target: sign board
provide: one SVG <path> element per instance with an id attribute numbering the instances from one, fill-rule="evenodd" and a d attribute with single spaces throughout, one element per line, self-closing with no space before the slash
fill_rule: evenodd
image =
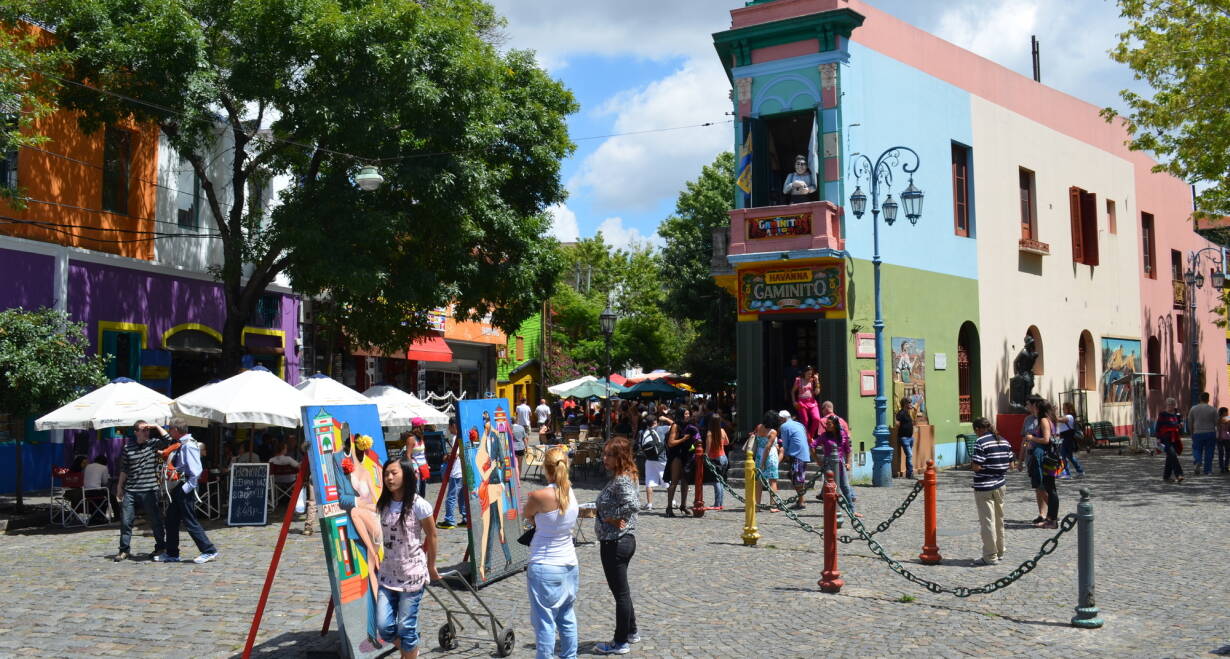
<path id="1" fill-rule="evenodd" d="M 819 265 L 791 266 L 784 264 L 778 267 L 740 270 L 738 274 L 739 314 L 765 313 L 789 313 L 801 311 L 815 311 L 824 312 L 845 310 L 845 265 L 841 263 Z"/>
<path id="2" fill-rule="evenodd" d="M 471 582 L 478 587 L 526 567 L 528 563 L 528 548 L 516 542 L 523 531 L 519 471 L 512 445 L 511 423 L 503 399 L 459 400 L 458 411 L 462 438 L 461 453 L 464 480 L 469 506 L 470 523 L 468 527 Z"/>
<path id="3" fill-rule="evenodd" d="M 381 523 L 376 506 L 383 488 L 383 469 L 386 453 L 377 409 L 374 404 L 305 406 L 302 411 L 314 489 L 320 513 L 320 527 L 331 591 L 342 641 L 342 656 L 354 658 L 382 657 L 392 651 L 392 646 L 380 640 L 376 630 L 377 571 L 383 552 Z"/>
<path id="4" fill-rule="evenodd" d="M 812 226 L 812 216 L 810 212 L 796 214 L 755 218 L 747 218 L 746 235 L 748 240 L 774 239 L 810 235 Z"/>
<path id="5" fill-rule="evenodd" d="M 227 522 L 229 526 L 250 525 L 267 525 L 269 486 L 269 465 L 265 463 L 236 463 L 231 466 Z"/>

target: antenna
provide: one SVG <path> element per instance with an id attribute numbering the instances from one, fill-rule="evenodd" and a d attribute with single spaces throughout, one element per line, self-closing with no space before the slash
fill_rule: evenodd
<path id="1" fill-rule="evenodd" d="M 1040 72 L 1039 42 L 1035 35 L 1031 35 L 1032 64 L 1033 72 L 1033 79 L 1037 82 L 1041 83 Z"/>

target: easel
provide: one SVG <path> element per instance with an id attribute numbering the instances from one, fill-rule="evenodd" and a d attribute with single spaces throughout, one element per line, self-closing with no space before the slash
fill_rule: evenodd
<path id="1" fill-rule="evenodd" d="M 296 480 L 291 492 L 283 522 L 267 573 L 258 604 L 247 638 L 244 650 L 242 655 L 244 659 L 250 658 L 254 643 L 277 569 L 289 530 L 294 518 L 294 503 L 298 498 L 308 471 L 308 463 L 305 459 L 301 464 Z M 333 605 L 331 598 L 328 611 L 331 613 Z"/>

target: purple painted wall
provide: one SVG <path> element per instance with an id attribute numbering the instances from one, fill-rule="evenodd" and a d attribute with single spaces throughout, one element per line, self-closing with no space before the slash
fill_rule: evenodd
<path id="1" fill-rule="evenodd" d="M 0 249 L 0 310 L 19 307 L 29 309 L 54 306 L 55 259 L 53 256 L 6 249 Z"/>
<path id="2" fill-rule="evenodd" d="M 145 324 L 148 328 L 149 349 L 163 349 L 163 335 L 172 327 L 186 323 L 199 323 L 221 332 L 224 322 L 224 296 L 220 285 L 216 282 L 195 280 L 101 264 L 73 261 L 69 265 L 69 310 L 74 319 L 85 321 L 91 344 L 97 350 L 99 321 Z M 281 320 L 277 329 L 285 332 L 286 377 L 292 384 L 298 380 L 298 357 L 294 349 L 297 334 L 298 300 L 293 296 L 283 295 Z M 278 342 L 276 338 L 249 336 L 249 342 L 271 345 Z"/>

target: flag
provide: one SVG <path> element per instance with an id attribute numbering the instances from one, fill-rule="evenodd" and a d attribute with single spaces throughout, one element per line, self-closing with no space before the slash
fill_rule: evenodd
<path id="1" fill-rule="evenodd" d="M 752 132 L 748 130 L 744 143 L 740 151 L 740 159 L 735 171 L 738 172 L 736 181 L 739 188 L 746 194 L 750 194 L 752 189 Z"/>

